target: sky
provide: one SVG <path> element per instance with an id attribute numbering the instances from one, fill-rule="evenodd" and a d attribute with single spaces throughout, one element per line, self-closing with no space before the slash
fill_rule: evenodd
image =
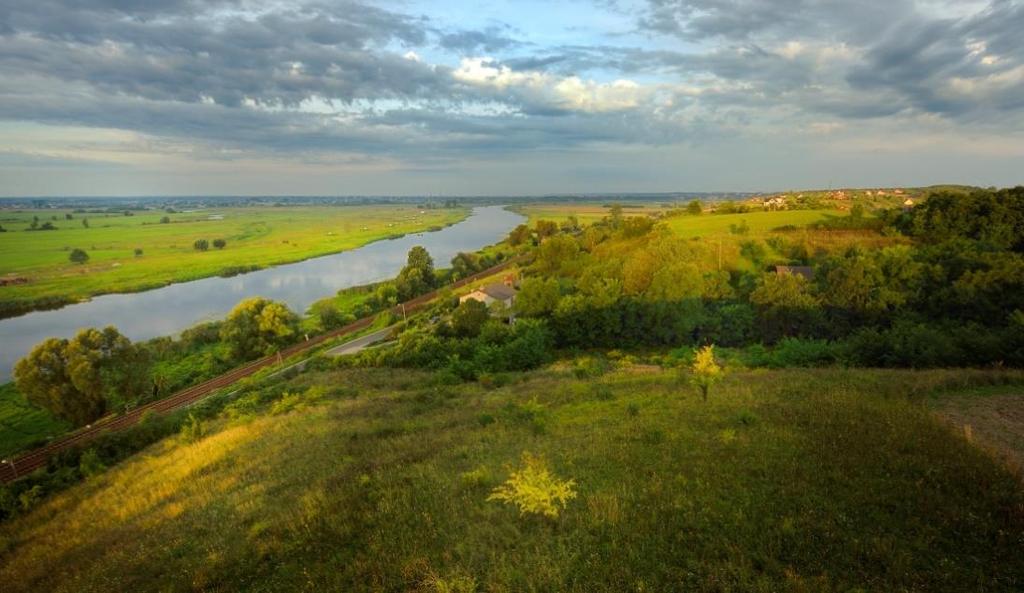
<path id="1" fill-rule="evenodd" d="M 1024 184 L 1024 0 L 710 0 L 422 1 L 74 0 L 4 0 L 0 5 L 0 196 L 165 195 L 508 195 L 607 192 L 768 191 L 803 188 L 904 186 L 946 183 L 1004 186 Z"/>

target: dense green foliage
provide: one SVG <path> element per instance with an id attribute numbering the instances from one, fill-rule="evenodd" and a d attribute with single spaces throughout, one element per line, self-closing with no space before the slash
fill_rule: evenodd
<path id="1" fill-rule="evenodd" d="M 781 232 L 764 240 L 739 238 L 735 254 L 723 262 L 720 247 L 688 241 L 665 226 L 652 226 L 653 220 L 630 217 L 617 221 L 611 216 L 577 236 L 557 235 L 542 241 L 517 301 L 519 315 L 548 320 L 558 346 L 579 348 L 690 345 L 713 343 L 734 346 L 775 343 L 787 338 L 826 340 L 835 345 L 833 360 L 864 366 L 966 366 L 999 363 L 1024 366 L 1024 255 L 1017 250 L 1024 240 L 1022 188 L 992 192 L 980 190 L 965 197 L 940 195 L 907 212 L 886 212 L 865 226 L 866 215 L 856 207 L 847 218 L 828 225 L 830 229 L 852 229 L 869 237 L 901 227 L 918 241 L 871 248 L 858 246 L 814 250 Z M 808 273 L 772 269 L 777 264 L 806 266 Z M 972 221 L 991 213 L 984 226 Z"/>
<path id="2" fill-rule="evenodd" d="M 252 297 L 242 301 L 234 307 L 220 327 L 219 334 L 222 341 L 230 347 L 235 360 L 244 361 L 272 354 L 293 341 L 296 336 L 299 318 L 283 304 L 259 297 Z"/>
<path id="3" fill-rule="evenodd" d="M 31 403 L 48 411 L 56 417 L 75 425 L 83 425 L 98 419 L 108 411 L 120 409 L 145 393 L 149 387 L 149 357 L 145 350 L 133 344 L 112 326 L 101 330 L 91 329 L 81 330 L 72 340 L 51 338 L 38 345 L 14 367 L 14 375 L 18 389 Z"/>

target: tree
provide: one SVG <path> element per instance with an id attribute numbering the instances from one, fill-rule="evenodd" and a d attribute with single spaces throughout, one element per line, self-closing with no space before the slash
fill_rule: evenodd
<path id="1" fill-rule="evenodd" d="M 458 306 L 452 314 L 451 325 L 454 332 L 457 336 L 464 337 L 475 337 L 479 334 L 482 327 L 489 320 L 489 312 L 486 304 L 481 301 L 474 299 L 467 299 Z"/>
<path id="2" fill-rule="evenodd" d="M 83 217 L 81 222 L 84 229 L 85 228 L 89 228 L 89 224 L 88 219 Z"/>
<path id="3" fill-rule="evenodd" d="M 536 269 L 545 274 L 558 274 L 565 265 L 574 263 L 579 252 L 579 245 L 573 237 L 565 235 L 558 235 L 547 240 L 538 248 L 535 263 Z"/>
<path id="4" fill-rule="evenodd" d="M 623 216 L 623 207 L 619 204 L 613 204 L 610 208 L 610 220 L 612 228 L 617 229 L 621 227 Z"/>
<path id="5" fill-rule="evenodd" d="M 560 228 L 563 232 L 574 232 L 580 230 L 580 226 L 579 221 L 577 215 L 572 214 L 567 217 L 567 219 L 561 223 Z"/>
<path id="6" fill-rule="evenodd" d="M 83 264 L 89 260 L 89 255 L 83 250 L 79 248 L 76 248 L 71 251 L 69 255 L 69 259 L 72 263 L 79 264 Z"/>
<path id="7" fill-rule="evenodd" d="M 212 244 L 217 249 L 221 249 L 225 248 L 226 244 L 226 240 L 218 238 L 214 240 Z"/>
<path id="8" fill-rule="evenodd" d="M 286 305 L 260 297 L 253 297 L 244 300 L 234 307 L 222 325 L 219 332 L 221 339 L 230 346 L 234 360 L 247 360 L 274 353 L 292 341 L 298 330 L 298 317 L 288 309 Z"/>
<path id="9" fill-rule="evenodd" d="M 143 253 L 143 249 L 141 248 L 136 248 L 135 247 L 134 252 L 135 257 L 142 257 Z"/>
<path id="10" fill-rule="evenodd" d="M 109 410 L 119 408 L 148 391 L 149 358 L 144 350 L 134 345 L 113 327 L 108 327 L 103 330 L 90 329 L 82 330 L 71 340 L 52 338 L 41 343 L 15 365 L 14 376 L 18 389 L 33 403 L 49 411 L 56 416 L 78 426 L 96 420 Z"/>
<path id="11" fill-rule="evenodd" d="M 698 350 L 695 354 L 695 358 L 690 370 L 691 370 L 690 382 L 700 390 L 703 400 L 706 401 L 710 387 L 722 379 L 723 374 L 723 369 L 716 361 L 714 355 L 714 350 L 712 345 L 708 345 Z"/>
<path id="12" fill-rule="evenodd" d="M 764 335 L 767 340 L 773 341 L 779 337 L 813 333 L 820 324 L 822 317 L 819 298 L 811 292 L 811 286 L 802 276 L 789 273 L 766 273 L 760 279 L 757 286 L 752 292 L 749 299 L 752 304 L 757 305 Z"/>
<path id="13" fill-rule="evenodd" d="M 421 246 L 415 246 L 408 252 L 407 264 L 401 271 L 396 279 L 395 284 L 398 291 L 399 299 L 404 301 L 427 292 L 436 286 L 436 280 L 433 261 L 426 249 Z"/>
<path id="14" fill-rule="evenodd" d="M 686 212 L 691 215 L 700 215 L 703 211 L 703 209 L 700 201 L 694 200 L 687 205 Z"/>
<path id="15" fill-rule="evenodd" d="M 526 317 L 538 317 L 548 314 L 556 308 L 561 297 L 558 281 L 554 278 L 540 278 L 533 277 L 525 279 L 522 283 L 521 289 L 515 300 L 515 308 L 518 313 Z"/>
<path id="16" fill-rule="evenodd" d="M 170 223 L 170 218 L 167 216 L 162 216 L 159 222 L 162 224 L 166 224 Z"/>
<path id="17" fill-rule="evenodd" d="M 204 251 L 208 250 L 209 246 L 209 242 L 205 239 L 200 239 L 195 241 L 193 245 L 194 249 L 200 251 Z"/>
<path id="18" fill-rule="evenodd" d="M 472 253 L 459 252 L 451 261 L 453 278 L 458 279 L 467 277 L 480 270 L 480 266 L 479 257 Z"/>
<path id="19" fill-rule="evenodd" d="M 512 246 L 517 246 L 523 244 L 530 236 L 531 232 L 527 224 L 520 224 L 509 233 L 507 241 Z"/>
<path id="20" fill-rule="evenodd" d="M 538 236 L 543 240 L 545 238 L 550 237 L 558 233 L 559 227 L 555 221 L 547 220 L 538 220 L 535 224 L 535 228 Z"/>

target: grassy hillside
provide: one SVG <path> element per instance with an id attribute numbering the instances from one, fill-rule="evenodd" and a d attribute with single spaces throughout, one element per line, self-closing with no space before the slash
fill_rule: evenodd
<path id="1" fill-rule="evenodd" d="M 133 215 L 73 213 L 70 221 L 64 217 L 70 212 L 49 210 L 25 211 L 0 211 L 0 223 L 8 232 L 0 233 L 0 278 L 22 278 L 28 282 L 0 287 L 0 302 L 10 307 L 12 303 L 26 304 L 51 299 L 80 299 L 104 293 L 133 291 L 171 283 L 211 276 L 235 269 L 279 264 L 354 248 L 387 236 L 420 231 L 457 222 L 469 213 L 465 208 L 420 210 L 412 206 L 352 206 L 348 207 L 267 207 L 214 209 L 169 214 L 161 211 L 137 212 Z M 35 215 L 58 228 L 51 231 L 26 231 Z M 90 255 L 87 263 L 79 265 L 69 262 L 70 249 L 82 248 Z M 208 251 L 200 252 L 192 247 L 199 238 L 212 242 Z M 214 249 L 212 241 L 219 238 L 228 241 L 225 249 Z M 82 226 L 82 218 L 88 218 L 89 228 Z M 134 249 L 142 249 L 142 256 L 135 257 Z M 170 223 L 160 223 L 162 217 L 170 218 Z"/>
<path id="2" fill-rule="evenodd" d="M 372 590 L 405 591 L 1018 591 L 1024 584 L 1022 496 L 1017 478 L 933 417 L 926 396 L 941 390 L 1018 381 L 996 390 L 1019 392 L 1021 375 L 1005 372 L 795 370 L 736 372 L 715 388 L 706 404 L 672 371 L 630 364 L 608 374 L 574 373 L 563 367 L 450 387 L 416 371 L 364 370 L 309 372 L 288 381 L 249 389 L 198 437 L 171 439 L 55 497 L 0 529 L 0 577 L 7 591 L 165 591 Z M 519 465 L 524 451 L 544 458 L 558 478 L 575 480 L 576 496 L 555 520 L 526 515 L 486 497 Z"/>

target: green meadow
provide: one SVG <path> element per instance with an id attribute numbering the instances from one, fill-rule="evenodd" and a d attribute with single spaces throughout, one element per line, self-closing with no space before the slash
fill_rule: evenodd
<path id="1" fill-rule="evenodd" d="M 984 386 L 992 393 L 1019 393 L 1023 377 L 1008 371 L 732 370 L 705 401 L 673 370 L 622 360 L 601 375 L 582 360 L 569 360 L 535 372 L 499 376 L 486 382 L 444 385 L 425 372 L 362 369 L 313 371 L 248 387 L 217 415 L 39 504 L 34 510 L 0 526 L 0 577 L 7 591 L 506 591 L 880 591 L 1019 591 L 1024 584 L 1024 502 L 1017 477 L 934 415 L 930 402 Z M 573 480 L 571 497 L 556 518 L 526 515 L 488 496 L 520 465 L 524 452 L 542 458 L 558 480 Z"/>
<path id="2" fill-rule="evenodd" d="M 60 435 L 68 429 L 68 425 L 54 418 L 50 413 L 27 402 L 22 394 L 18 392 L 13 383 L 0 384 L 0 456 L 5 457 L 28 447 L 40 444 L 48 437 Z"/>
<path id="3" fill-rule="evenodd" d="M 392 205 L 384 206 L 324 206 L 212 208 L 191 212 L 135 211 L 131 217 L 120 213 L 94 214 L 52 210 L 0 211 L 0 224 L 7 232 L 0 233 L 0 277 L 10 284 L 0 287 L 0 303 L 8 314 L 51 304 L 85 299 L 98 294 L 137 291 L 168 284 L 291 262 L 354 248 L 382 238 L 445 226 L 463 219 L 469 212 L 464 208 L 420 210 L 414 206 Z M 82 265 L 68 260 L 72 249 L 84 249 L 90 258 Z M 26 231 L 38 215 L 40 225 L 50 222 L 57 230 Z M 199 251 L 192 245 L 202 238 L 211 243 L 208 251 Z M 212 246 L 215 239 L 227 241 L 222 250 Z"/>

